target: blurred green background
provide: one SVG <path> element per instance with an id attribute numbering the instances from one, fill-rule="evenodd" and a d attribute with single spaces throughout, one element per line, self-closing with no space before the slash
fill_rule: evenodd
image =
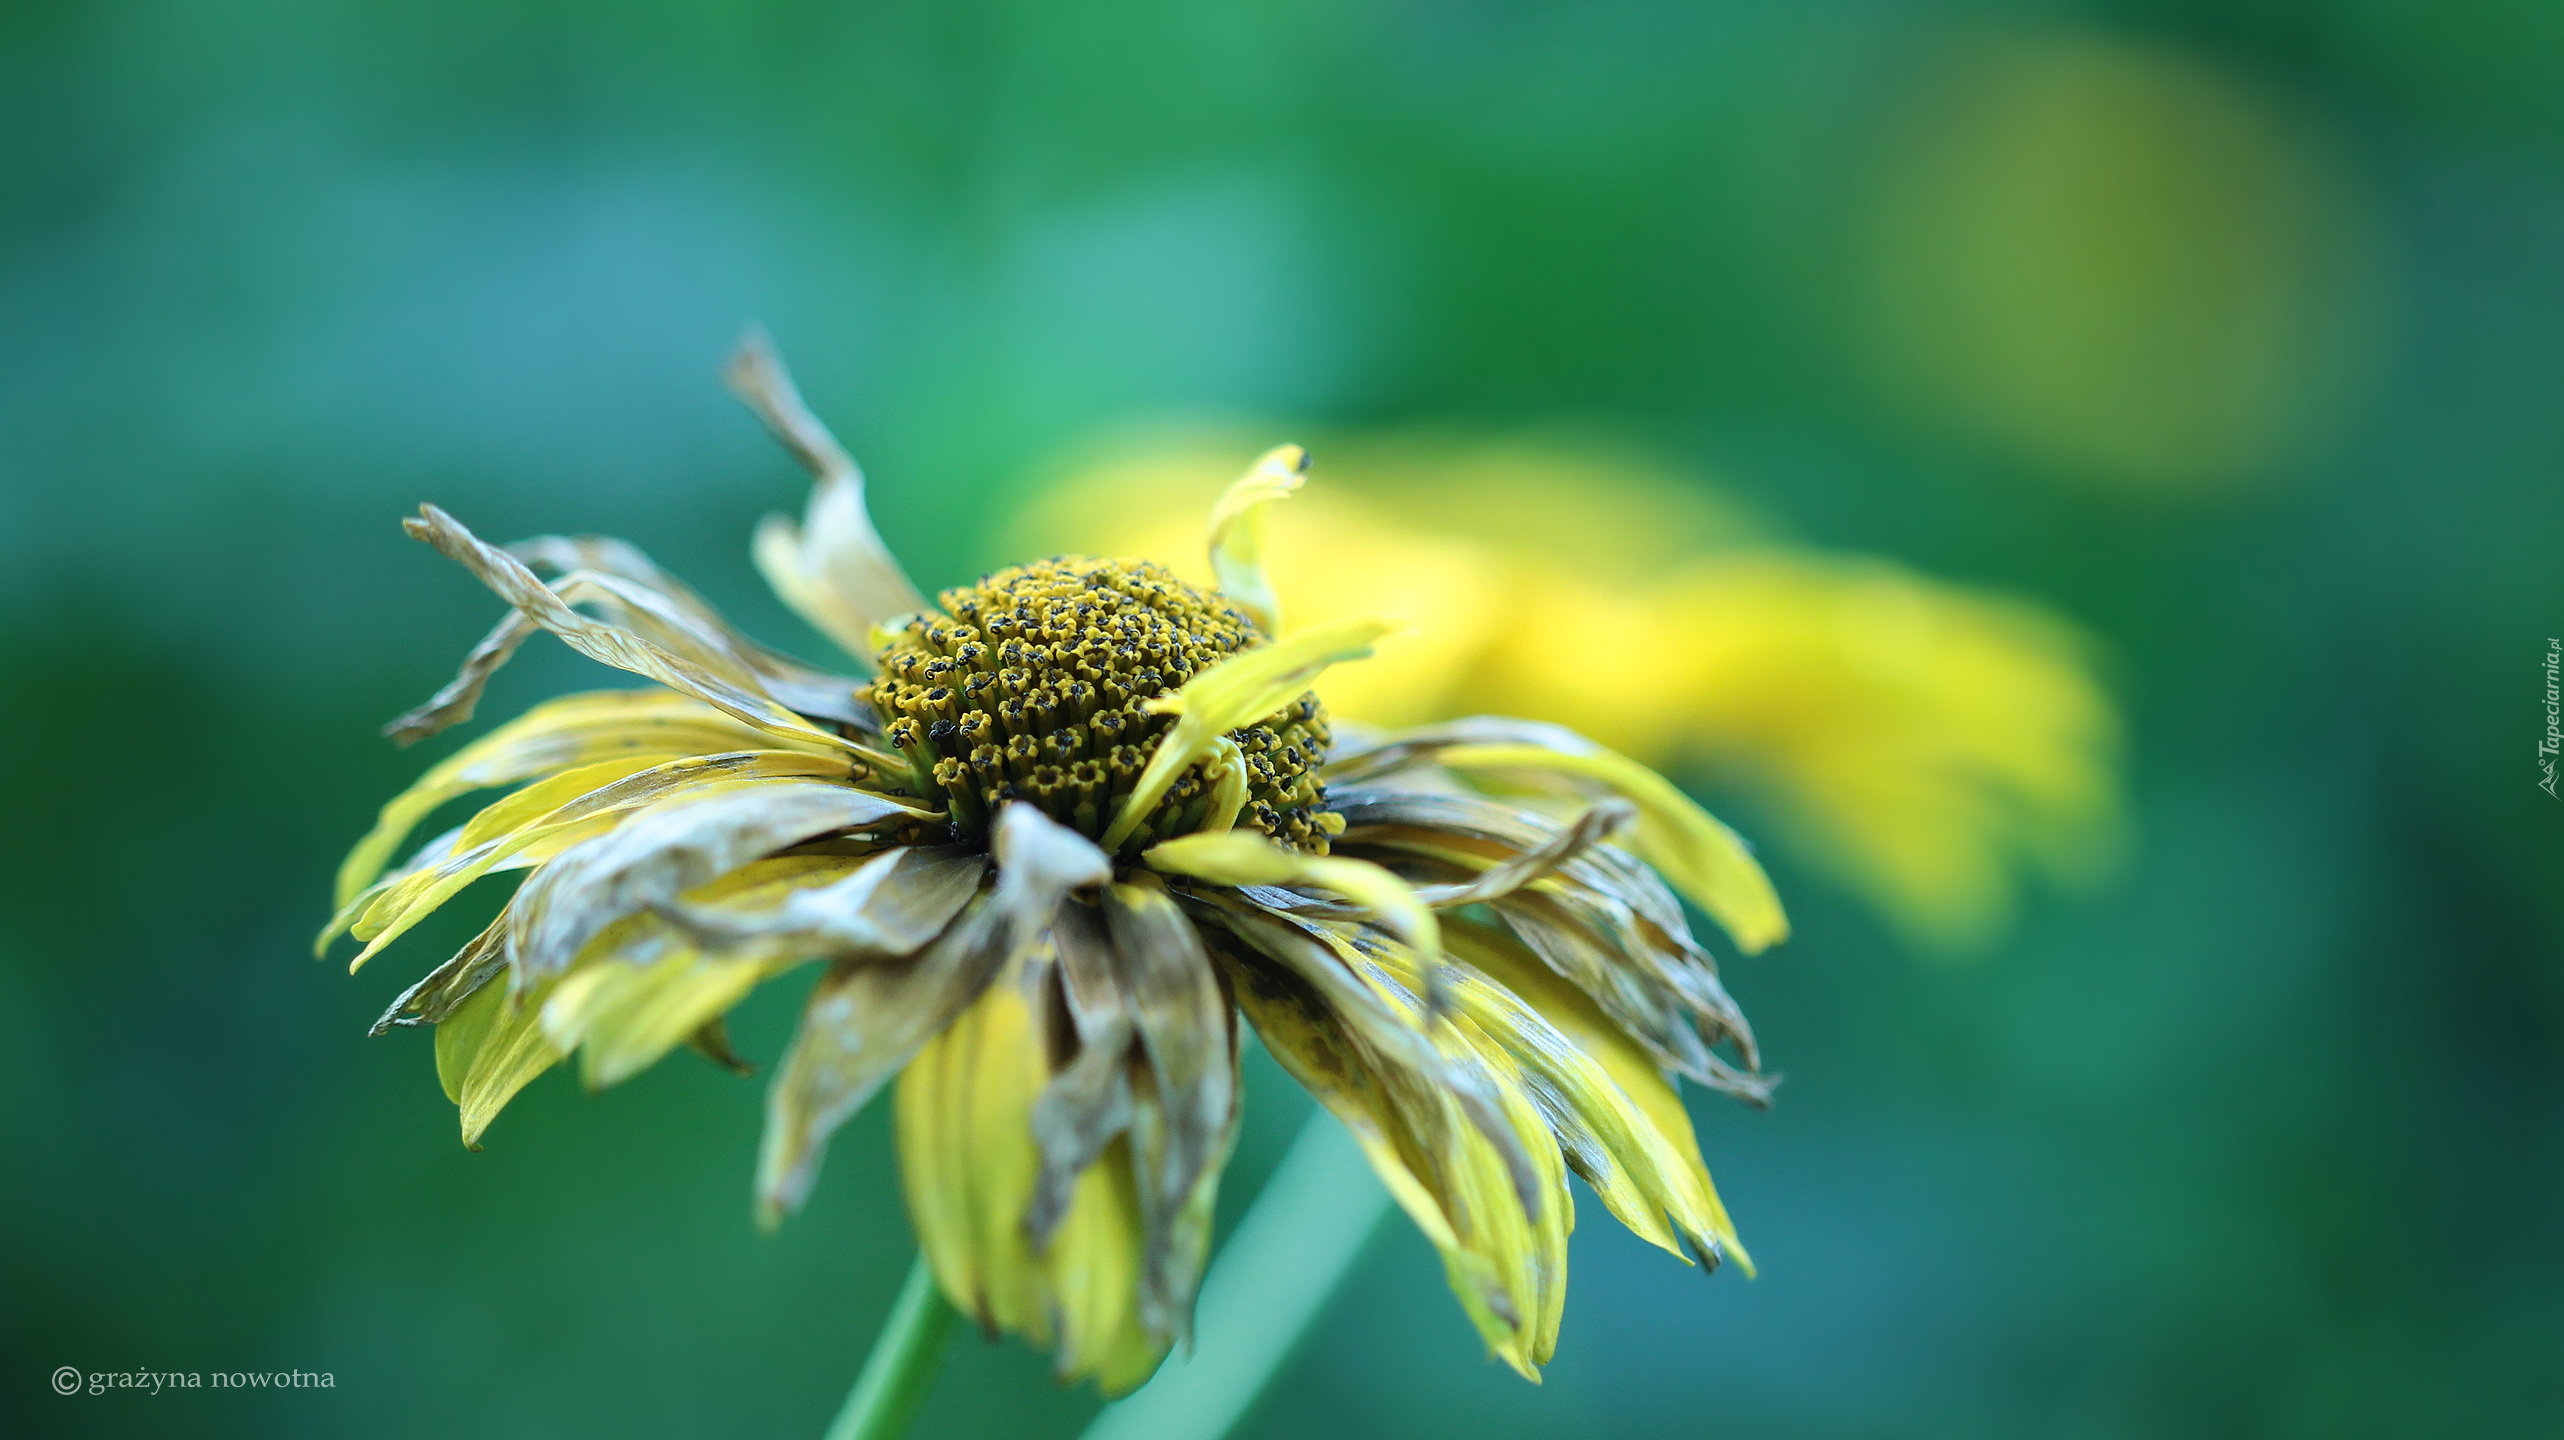
<path id="1" fill-rule="evenodd" d="M 374 728 L 436 687 L 497 606 L 395 524 L 430 498 L 490 536 L 597 529 L 639 542 L 757 633 L 820 654 L 749 570 L 748 529 L 804 485 L 713 379 L 743 320 L 763 317 L 872 476 L 879 525 L 929 587 L 967 577 L 1046 460 L 1101 429 L 1165 416 L 1276 415 L 1318 426 L 1583 424 L 1653 448 L 1815 541 L 2042 598 L 2098 635 L 2129 723 L 2135 842 L 2109 885 L 2040 903 L 1999 951 L 1962 965 L 1909 955 L 1865 909 L 1778 854 L 1798 937 L 1728 975 L 1789 1082 L 1769 1115 L 1701 1102 L 1704 1147 L 1764 1273 L 1702 1281 L 1585 1208 L 1561 1353 L 1536 1391 L 1486 1360 L 1409 1226 L 1383 1232 L 1245 1433 L 1257 1436 L 2564 1435 L 2564 810 L 2536 788 L 2545 639 L 2564 630 L 2564 14 L 2541 0 L 2143 0 L 2069 6 L 1818 0 L 1552 4 L 172 3 L 0 9 L 0 804 L 1 1429 L 37 1435 L 817 1435 L 909 1260 L 880 1105 L 847 1132 L 812 1208 L 769 1239 L 747 1215 L 761 1089 L 681 1058 L 601 1097 L 547 1076 L 467 1155 L 420 1035 L 362 1032 L 462 919 L 351 980 L 307 955 L 338 854 L 429 755 L 396 753 Z M 1016 1345 L 958 1351 L 918 1433 L 1069 1436 L 1094 1407 Z M 54 1395 L 53 1370 L 325 1369 L 329 1392 Z M 1228 1209 L 1269 1169 L 1307 1106 L 1260 1063 Z M 497 682 L 487 714 L 603 676 L 541 645 Z M 786 993 L 739 1017 L 741 1048 L 770 1061 L 792 1016 Z"/>

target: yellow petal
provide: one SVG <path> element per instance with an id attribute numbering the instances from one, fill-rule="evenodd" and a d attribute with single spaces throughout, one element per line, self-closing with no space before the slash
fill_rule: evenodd
<path id="1" fill-rule="evenodd" d="M 1303 484 L 1308 461 L 1307 451 L 1296 445 L 1282 445 L 1267 452 L 1221 496 L 1212 509 L 1209 543 L 1210 561 L 1221 592 L 1254 620 L 1267 638 L 1284 634 L 1279 602 L 1264 569 L 1264 524 L 1267 505 L 1285 499 Z"/>
<path id="2" fill-rule="evenodd" d="M 1193 765 L 1214 753 L 1215 742 L 1229 731 L 1259 721 L 1297 699 L 1324 670 L 1337 663 L 1370 655 L 1374 642 L 1398 629 L 1396 622 L 1369 617 L 1304 631 L 1286 640 L 1238 653 L 1202 672 L 1175 693 L 1149 702 L 1149 710 L 1177 715 L 1104 836 L 1103 849 L 1117 853 L 1177 779 Z"/>
<path id="3" fill-rule="evenodd" d="M 439 763 L 383 808 L 376 825 L 350 853 L 339 872 L 335 904 L 343 906 L 375 879 L 416 824 L 442 804 L 472 790 L 520 782 L 620 754 L 666 757 L 768 747 L 772 740 L 699 701 L 664 689 L 578 693 L 545 702 Z"/>
<path id="4" fill-rule="evenodd" d="M 632 813 L 673 797 L 708 798 L 748 786 L 845 775 L 846 763 L 836 756 L 787 751 L 765 751 L 689 757 L 653 765 L 604 784 L 591 784 L 581 771 L 558 777 L 497 802 L 458 835 L 457 847 L 439 861 L 366 890 L 344 907 L 320 939 L 323 947 L 340 931 L 350 930 L 369 943 L 351 962 L 352 971 L 469 884 L 488 873 L 538 864 L 618 825 Z"/>

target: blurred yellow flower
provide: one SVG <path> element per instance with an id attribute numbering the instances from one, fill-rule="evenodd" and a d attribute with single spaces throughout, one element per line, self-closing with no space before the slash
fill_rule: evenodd
<path id="1" fill-rule="evenodd" d="M 1858 891 L 1909 941 L 1940 953 L 1982 947 L 2010 922 L 2024 869 L 2066 878 L 2092 869 L 2117 829 L 2117 717 L 2074 630 L 2038 605 L 1935 582 L 1886 561 L 1775 544 L 1747 515 L 1680 476 L 1600 445 L 1417 434 L 1335 440 L 1322 453 L 1335 483 L 1273 513 L 1267 561 L 1277 586 L 1312 623 L 1368 613 L 1401 616 L 1417 627 L 1382 664 L 1332 671 L 1319 686 L 1333 714 L 1394 727 L 1483 711 L 1557 721 L 1651 765 L 1679 767 L 1753 792 L 1794 854 Z M 1219 436 L 1201 433 L 1114 444 L 1109 461 L 1068 465 L 997 540 L 1104 553 L 1178 554 L 1242 451 Z"/>

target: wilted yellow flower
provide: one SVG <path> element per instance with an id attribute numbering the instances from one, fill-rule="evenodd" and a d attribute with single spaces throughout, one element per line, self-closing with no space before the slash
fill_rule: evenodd
<path id="1" fill-rule="evenodd" d="M 2107 844 L 2117 817 L 2116 716 L 2072 630 L 2034 605 L 1944 585 L 1883 561 L 1782 546 L 1696 485 L 1597 446 L 1420 435 L 1329 444 L 1329 487 L 1274 515 L 1269 563 L 1274 580 L 1316 622 L 1379 611 L 1419 622 L 1392 663 L 1330 672 L 1319 687 L 1335 714 L 1396 726 L 1477 713 L 1513 714 L 1561 723 L 1652 766 L 1693 768 L 1754 790 L 1798 853 L 1855 887 L 1910 939 L 1937 949 L 1981 944 L 2009 919 L 2021 864 L 2069 873 L 2088 867 Z M 1066 473 L 1020 512 L 1014 531 L 1097 551 L 1177 555 L 1187 516 L 1219 491 L 1220 440 L 1198 435 L 1132 442 Z"/>
<path id="2" fill-rule="evenodd" d="M 1339 735 L 1309 683 L 1394 628 L 1362 615 L 1286 630 L 1261 555 L 1267 511 L 1300 485 L 1301 453 L 1276 449 L 1212 506 L 1209 587 L 1138 560 L 1045 559 L 924 600 L 865 518 L 860 475 L 755 343 L 734 363 L 733 382 L 819 479 L 802 526 L 770 520 L 755 555 L 779 594 L 873 674 L 868 683 L 819 673 L 738 636 L 701 600 L 619 541 L 549 537 L 494 548 L 432 506 L 407 528 L 474 572 L 513 607 L 445 690 L 391 728 L 407 741 L 467 718 L 488 675 L 538 629 L 656 685 L 554 699 L 445 760 L 389 806 L 343 869 L 329 938 L 352 932 L 369 958 L 482 874 L 527 872 L 489 928 L 395 1001 L 378 1026 L 435 1025 L 437 1065 L 470 1145 L 531 1078 L 575 1052 L 590 1085 L 613 1084 L 686 1042 L 727 1058 L 721 1017 L 756 985 L 809 962 L 825 966 L 772 1085 L 755 1193 L 770 1220 L 809 1194 L 829 1135 L 894 1076 L 903 1179 L 914 1228 L 944 1294 L 983 1324 L 1055 1349 L 1058 1374 L 1127 1390 L 1185 1333 L 1238 1110 L 1238 1016 L 1356 1137 L 1391 1194 L 1442 1252 L 1454 1292 L 1495 1353 L 1532 1378 L 1554 1349 L 1563 1300 L 1572 1170 L 1635 1232 L 1676 1254 L 1743 1258 L 1669 1073 L 1758 1102 L 1767 1094 L 1749 1028 L 1685 923 L 1678 890 L 1754 951 L 1787 929 L 1769 882 L 1734 835 L 1649 770 L 1560 727 L 1497 718 Z M 411 829 L 451 798 L 496 785 L 520 786 L 384 873 Z M 1569 820 L 1501 798 L 1529 791 L 1577 801 Z"/>

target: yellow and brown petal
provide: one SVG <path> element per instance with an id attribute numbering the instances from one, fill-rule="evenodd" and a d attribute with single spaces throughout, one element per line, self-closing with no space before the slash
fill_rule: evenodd
<path id="1" fill-rule="evenodd" d="M 1777 900 L 1740 841 L 1650 771 L 1563 729 L 1490 719 L 1341 742 L 1309 686 L 1394 627 L 1366 616 L 1289 633 L 1261 566 L 1261 513 L 1296 487 L 1306 459 L 1288 446 L 1263 458 L 1213 514 L 1215 590 L 1196 589 L 1146 561 L 1050 559 L 921 602 L 862 514 L 860 474 L 800 402 L 770 351 L 750 346 L 732 378 L 818 481 L 803 525 L 769 521 L 758 559 L 779 590 L 872 678 L 831 677 L 748 641 L 630 546 L 586 537 L 492 547 L 431 506 L 410 529 L 483 579 L 511 608 L 443 692 L 393 727 L 406 741 L 468 717 L 488 676 L 537 630 L 658 686 L 553 700 L 454 755 L 393 801 L 344 866 L 327 940 L 351 932 L 370 957 L 484 875 L 527 872 L 492 924 L 393 1002 L 376 1028 L 434 1025 L 439 1073 L 472 1145 L 523 1084 L 574 1054 L 589 1085 L 615 1084 L 684 1043 L 727 1062 L 723 1016 L 758 985 L 807 964 L 823 967 L 771 1083 L 755 1195 L 770 1220 L 806 1199 L 832 1133 L 893 1079 L 903 1179 L 919 1241 L 946 1296 L 982 1324 L 1052 1350 L 1060 1376 L 1129 1389 L 1187 1332 L 1219 1180 L 1238 1126 L 1241 1019 L 1358 1139 L 1393 1196 L 1442 1252 L 1455 1294 L 1494 1352 L 1534 1379 L 1557 1343 L 1574 1172 L 1637 1234 L 1712 1264 L 1738 1247 L 1669 1074 L 1760 1102 L 1768 1092 L 1749 1028 L 1687 924 L 1678 890 L 1751 951 L 1786 933 Z M 455 798 L 517 787 L 391 866 L 412 829 Z"/>

